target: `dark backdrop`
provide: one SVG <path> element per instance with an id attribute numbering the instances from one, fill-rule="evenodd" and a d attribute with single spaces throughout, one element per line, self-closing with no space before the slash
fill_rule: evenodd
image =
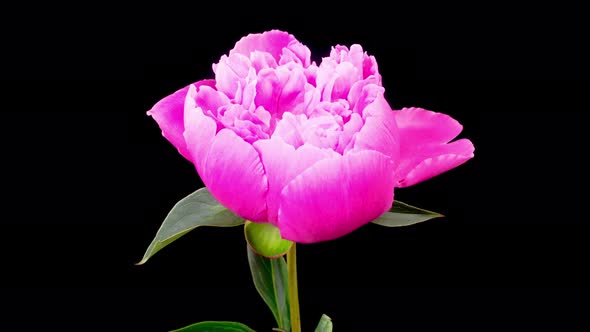
<path id="1" fill-rule="evenodd" d="M 582 11 L 575 8 L 445 6 L 390 9 L 367 2 L 348 7 L 343 4 L 302 9 L 303 4 L 291 3 L 282 8 L 253 3 L 238 7 L 231 5 L 136 7 L 32 7 L 6 11 L 16 22 L 3 22 L 2 120 L 3 210 L 0 247 L 2 322 L 13 330 L 110 331 L 163 331 L 203 320 L 234 320 L 246 323 L 260 331 L 270 331 L 273 318 L 251 284 L 241 229 L 199 229 L 161 251 L 144 266 L 135 266 L 173 203 L 202 186 L 196 172 L 161 135 L 156 123 L 144 113 L 160 98 L 192 82 L 213 76 L 211 66 L 245 34 L 277 28 L 290 32 L 311 49 L 315 62 L 328 55 L 331 45 L 359 43 L 377 59 L 389 102 L 396 108 L 417 106 L 449 114 L 465 125 L 461 137 L 469 137 L 476 147 L 475 158 L 458 168 L 417 186 L 396 191 L 396 199 L 446 214 L 446 218 L 403 229 L 385 229 L 371 224 L 338 240 L 299 247 L 299 271 L 303 327 L 310 332 L 323 312 L 334 318 L 335 331 L 420 331 L 425 330 L 488 331 L 549 327 L 563 331 L 588 329 L 588 241 L 586 185 L 588 68 Z"/>

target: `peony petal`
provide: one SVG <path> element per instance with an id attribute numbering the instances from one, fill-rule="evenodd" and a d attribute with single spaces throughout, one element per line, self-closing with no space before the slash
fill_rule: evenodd
<path id="1" fill-rule="evenodd" d="M 378 79 L 374 76 L 370 76 L 362 81 L 355 82 L 351 87 L 347 99 L 349 103 L 351 109 L 355 110 L 359 115 L 362 111 L 362 110 L 366 105 L 363 98 L 367 97 L 366 96 L 367 90 L 364 88 L 368 86 L 382 86 Z M 360 100 L 362 104 L 357 105 Z M 366 88 L 375 90 L 376 89 L 374 88 Z"/>
<path id="2" fill-rule="evenodd" d="M 291 145 L 285 142 L 279 137 L 276 136 L 271 139 L 256 141 L 253 145 L 260 154 L 266 173 L 268 181 L 267 207 L 268 209 L 268 221 L 276 225 L 281 192 L 285 185 L 293 179 L 297 175 L 320 160 L 327 158 L 333 154 L 328 150 L 323 150 L 310 145 L 304 145 L 296 149 Z"/>
<path id="3" fill-rule="evenodd" d="M 306 106 L 305 101 L 305 94 L 307 82 L 304 74 L 302 68 L 294 68 L 290 70 L 285 67 L 279 67 L 276 69 L 263 69 L 258 75 L 258 80 L 256 90 L 255 102 L 257 106 L 262 106 L 272 114 L 281 119 L 283 112 L 301 113 Z"/>
<path id="4" fill-rule="evenodd" d="M 336 68 L 336 76 L 334 80 L 330 97 L 330 101 L 335 101 L 338 99 L 343 99 L 347 98 L 349 92 L 352 86 L 356 81 L 357 69 L 349 62 L 339 64 Z"/>
<path id="5" fill-rule="evenodd" d="M 281 71 L 282 74 L 281 81 L 284 82 L 278 98 L 277 114 L 282 114 L 285 112 L 291 112 L 295 114 L 301 113 L 306 105 L 304 104 L 305 98 L 306 85 L 308 84 L 303 70 L 299 68 L 295 68 L 290 71 Z"/>
<path id="6" fill-rule="evenodd" d="M 366 56 L 364 57 L 363 66 L 363 79 L 365 79 L 371 76 L 374 76 L 379 83 L 377 84 L 381 85 L 381 76 L 378 71 L 378 66 L 376 60 L 374 56 Z"/>
<path id="7" fill-rule="evenodd" d="M 357 44 L 353 44 L 350 49 L 350 50 L 345 46 L 338 45 L 332 48 L 330 55 L 330 59 L 339 63 L 348 62 L 352 64 L 358 71 L 354 78 L 354 82 L 368 78 L 370 76 L 374 76 L 381 86 L 381 77 L 378 72 L 378 66 L 375 58 L 366 54 L 363 50 L 361 46 Z"/>
<path id="8" fill-rule="evenodd" d="M 403 108 L 402 110 L 394 112 L 397 125 L 401 135 L 405 141 L 410 143 L 406 146 L 437 144 L 447 143 L 458 135 L 462 130 L 461 124 L 448 115 L 419 108 Z"/>
<path id="9" fill-rule="evenodd" d="M 289 43 L 287 49 L 299 58 L 301 65 L 305 68 L 311 65 L 311 52 L 309 48 L 298 41 L 294 37 Z M 285 63 L 286 59 L 280 58 L 281 62 Z"/>
<path id="10" fill-rule="evenodd" d="M 282 191 L 278 216 L 278 224 L 282 237 L 300 243 L 311 243 L 334 239 L 347 234 L 378 217 L 390 208 L 393 201 L 394 180 L 392 170 L 393 164 L 390 158 L 383 154 L 373 151 L 350 152 L 344 156 L 333 154 L 331 158 L 322 160 L 318 162 L 293 179 Z"/>
<path id="11" fill-rule="evenodd" d="M 348 122 L 344 124 L 342 134 L 340 135 L 337 150 L 338 153 L 343 154 L 349 150 L 350 150 L 350 144 L 352 140 L 354 135 L 362 129 L 363 123 L 361 117 L 356 113 L 352 113 L 350 118 Z"/>
<path id="12" fill-rule="evenodd" d="M 184 134 L 188 148 L 200 177 L 213 196 L 223 205 L 244 218 L 254 221 L 267 221 L 265 199 L 267 188 L 267 182 L 263 167 L 258 154 L 254 148 L 229 129 L 223 129 L 215 136 L 216 125 L 212 119 L 204 115 L 200 108 L 191 108 L 191 102 L 187 100 L 185 122 L 186 130 Z"/>
<path id="13" fill-rule="evenodd" d="M 339 138 L 341 131 L 341 125 L 334 116 L 329 114 L 329 115 L 316 116 L 304 122 L 300 132 L 303 142 L 312 144 L 317 147 L 333 150 L 337 147 Z"/>
<path id="14" fill-rule="evenodd" d="M 220 107 L 231 104 L 229 98 L 223 93 L 218 91 L 211 87 L 207 86 L 203 86 L 197 90 L 197 92 L 194 98 L 197 106 L 202 108 L 207 114 L 211 114 L 216 117 L 218 116 L 218 111 Z"/>
<path id="15" fill-rule="evenodd" d="M 299 56 L 292 51 L 286 48 L 283 48 L 282 53 L 280 57 L 279 65 L 285 65 L 291 62 L 295 63 L 295 64 L 303 66 L 303 65 Z"/>
<path id="16" fill-rule="evenodd" d="M 186 143 L 188 154 L 188 159 L 192 161 L 200 175 L 203 171 L 203 165 L 209 149 L 217 130 L 216 122 L 211 118 L 205 115 L 202 108 L 196 104 L 197 90 L 195 86 L 190 86 L 187 95 L 184 107 L 184 128 L 186 128 L 183 134 L 183 139 Z"/>
<path id="17" fill-rule="evenodd" d="M 324 58 L 321 63 L 317 70 L 316 85 L 317 89 L 321 92 L 322 100 L 330 101 L 328 100 L 331 95 L 334 82 L 333 82 L 335 74 L 336 68 L 338 64 L 336 61 L 331 58 Z"/>
<path id="18" fill-rule="evenodd" d="M 153 117 L 162 131 L 162 135 L 172 143 L 185 158 L 190 159 L 190 155 L 186 147 L 186 144 L 183 136 L 184 128 L 184 106 L 186 97 L 190 87 L 193 86 L 197 88 L 201 86 L 214 86 L 215 82 L 214 80 L 202 80 L 179 90 L 157 102 L 147 114 Z"/>
<path id="19" fill-rule="evenodd" d="M 369 83 L 364 85 L 360 85 L 360 91 L 351 91 L 348 98 L 355 97 L 349 101 L 350 104 L 353 108 L 353 112 L 361 114 L 363 118 L 366 118 L 364 111 L 367 106 L 375 101 L 379 96 L 383 96 L 385 89 L 377 84 Z M 358 90 L 359 86 L 356 85 L 352 87 Z"/>
<path id="20" fill-rule="evenodd" d="M 271 113 L 274 113 L 276 110 L 276 99 L 279 93 L 281 88 L 279 78 L 275 70 L 271 69 L 262 69 L 258 74 L 258 78 L 256 86 L 255 105 L 262 106 Z"/>
<path id="21" fill-rule="evenodd" d="M 331 58 L 324 58 L 317 72 L 317 88 L 322 92 L 322 101 L 334 101 L 347 98 L 349 91 L 358 78 L 358 71 L 351 62 L 343 62 L 338 64 Z"/>
<path id="22" fill-rule="evenodd" d="M 340 63 L 344 61 L 346 61 L 349 50 L 347 46 L 341 45 L 337 45 L 332 47 L 330 54 L 330 59 L 338 63 Z"/>
<path id="23" fill-rule="evenodd" d="M 412 151 L 406 151 L 406 154 L 402 154 L 400 158 L 400 164 L 396 171 L 396 187 L 407 187 L 426 180 L 461 165 L 474 156 L 474 147 L 471 141 L 467 139 L 462 139 L 451 143 L 434 146 L 426 147 Z"/>
<path id="24" fill-rule="evenodd" d="M 222 56 L 219 63 L 215 67 L 215 77 L 217 90 L 223 92 L 232 100 L 236 95 L 239 85 L 245 86 L 246 82 L 246 76 L 248 75 L 251 64 L 249 58 L 241 54 L 237 53 L 229 56 Z"/>
<path id="25" fill-rule="evenodd" d="M 376 97 L 363 111 L 363 118 L 365 118 L 365 122 L 362 128 L 355 137 L 354 150 L 371 150 L 378 151 L 388 156 L 397 162 L 400 152 L 400 140 L 393 112 L 384 97 L 382 90 L 379 90 Z M 374 85 L 372 85 L 377 89 L 383 89 Z"/>
<path id="26" fill-rule="evenodd" d="M 289 112 L 283 113 L 283 118 L 278 122 L 275 129 L 273 133 L 273 137 L 278 136 L 285 142 L 291 145 L 296 148 L 302 145 L 304 142 L 300 132 L 301 127 L 303 122 L 307 120 L 306 114 L 301 114 L 295 115 Z"/>
<path id="27" fill-rule="evenodd" d="M 474 148 L 472 143 L 466 139 L 446 144 L 460 133 L 462 129 L 461 124 L 449 116 L 445 114 L 430 111 L 419 108 L 405 108 L 401 110 L 393 112 L 398 126 L 400 137 L 400 162 L 396 171 L 397 187 L 406 187 L 428 179 L 451 169 L 463 163 L 473 157 Z"/>
<path id="28" fill-rule="evenodd" d="M 357 80 L 361 80 L 368 77 L 363 75 L 364 70 L 363 69 L 363 64 L 364 60 L 368 57 L 363 50 L 362 46 L 358 44 L 353 44 L 350 49 L 348 53 L 349 60 L 347 61 L 351 62 L 358 71 L 358 75 Z"/>
<path id="29" fill-rule="evenodd" d="M 304 69 L 304 73 L 309 84 L 315 87 L 316 85 L 317 74 L 318 68 L 314 61 L 310 66 Z"/>
<path id="30" fill-rule="evenodd" d="M 237 42 L 234 48 L 230 51 L 230 55 L 234 53 L 239 53 L 245 55 L 246 57 L 250 57 L 251 52 L 258 51 L 270 53 L 278 64 L 280 61 L 283 48 L 287 48 L 299 57 L 304 67 L 310 66 L 310 52 L 308 48 L 296 40 L 294 36 L 282 31 L 276 30 L 272 30 L 259 34 L 250 34 Z"/>
<path id="31" fill-rule="evenodd" d="M 272 55 L 266 52 L 257 51 L 253 51 L 250 55 L 250 60 L 255 71 L 258 72 L 263 69 L 270 68 L 277 68 L 277 62 L 272 56 Z"/>

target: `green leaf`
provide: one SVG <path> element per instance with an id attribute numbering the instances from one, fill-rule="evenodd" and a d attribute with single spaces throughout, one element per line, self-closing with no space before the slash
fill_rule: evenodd
<path id="1" fill-rule="evenodd" d="M 141 261 L 137 265 L 144 264 L 150 257 L 163 248 L 195 228 L 201 226 L 229 227 L 242 225 L 244 220 L 224 207 L 210 194 L 206 187 L 197 190 L 177 203 L 168 214 L 153 240 L 147 249 Z"/>
<path id="2" fill-rule="evenodd" d="M 395 201 L 391 209 L 372 222 L 376 224 L 388 227 L 396 227 L 407 226 L 426 221 L 434 218 L 445 217 L 441 214 L 415 207 L 399 201 Z"/>
<path id="3" fill-rule="evenodd" d="M 268 223 L 254 223 L 247 220 L 244 230 L 247 243 L 254 252 L 260 255 L 270 258 L 276 258 L 286 254 L 293 244 L 294 243 L 281 237 L 279 229 L 273 225 Z"/>
<path id="4" fill-rule="evenodd" d="M 320 320 L 318 325 L 314 331 L 317 332 L 332 332 L 333 326 L 331 319 L 327 315 L 323 314 Z"/>
<path id="5" fill-rule="evenodd" d="M 221 321 L 207 321 L 201 322 L 176 330 L 171 332 L 255 332 L 254 330 L 243 324 L 235 322 Z"/>
<path id="6" fill-rule="evenodd" d="M 273 258 L 264 257 L 257 254 L 248 245 L 247 249 L 249 265 L 255 287 L 262 298 L 272 312 L 278 325 L 278 327 L 286 331 L 290 331 L 290 318 L 288 292 L 288 284 L 287 265 L 283 257 Z"/>

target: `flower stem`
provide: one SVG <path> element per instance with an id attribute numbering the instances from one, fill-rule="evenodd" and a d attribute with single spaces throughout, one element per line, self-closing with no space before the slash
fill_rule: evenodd
<path id="1" fill-rule="evenodd" d="M 293 244 L 287 253 L 288 284 L 289 290 L 290 310 L 291 332 L 301 332 L 299 302 L 298 294 L 297 277 L 296 250 L 296 243 Z"/>

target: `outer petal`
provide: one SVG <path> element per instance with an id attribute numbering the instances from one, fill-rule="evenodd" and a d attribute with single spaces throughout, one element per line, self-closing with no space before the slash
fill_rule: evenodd
<path id="1" fill-rule="evenodd" d="M 287 48 L 300 59 L 304 67 L 310 66 L 310 52 L 308 48 L 296 40 L 294 36 L 282 31 L 276 30 L 272 30 L 259 34 L 250 34 L 237 42 L 234 48 L 230 51 L 230 55 L 233 53 L 239 53 L 249 57 L 251 52 L 258 51 L 267 52 L 271 54 L 277 63 L 280 61 L 283 48 Z"/>
<path id="2" fill-rule="evenodd" d="M 390 208 L 393 201 L 394 178 L 391 170 L 393 166 L 390 158 L 383 154 L 375 151 L 351 152 L 343 157 L 335 153 L 330 159 L 321 160 L 293 179 L 282 191 L 278 218 L 278 226 L 281 231 L 282 237 L 291 240 L 301 243 L 310 243 L 330 240 L 343 236 L 378 217 Z"/>
<path id="3" fill-rule="evenodd" d="M 187 105 L 185 121 L 186 130 L 184 134 L 187 144 L 187 148 L 191 155 L 194 163 L 201 178 L 212 194 L 223 205 L 237 214 L 252 221 L 267 221 L 265 197 L 268 187 L 264 169 L 257 151 L 232 131 L 224 128 L 215 135 L 215 124 L 213 120 L 203 114 L 199 107 L 191 109 L 191 103 L 187 98 Z"/>
<path id="4" fill-rule="evenodd" d="M 185 87 L 162 99 L 153 106 L 147 114 L 153 117 L 158 124 L 162 131 L 162 135 L 172 143 L 185 158 L 190 159 L 190 155 L 187 149 L 183 135 L 184 129 L 184 105 L 186 96 L 190 86 L 198 87 L 203 85 L 214 86 L 216 82 L 213 80 L 203 80 Z"/>
<path id="5" fill-rule="evenodd" d="M 396 187 L 407 187 L 440 174 L 462 164 L 474 156 L 474 147 L 470 140 L 464 139 L 446 144 L 461 132 L 462 126 L 455 120 L 447 115 L 418 108 L 408 108 L 393 112 L 399 129 L 401 147 L 400 152 L 400 162 L 396 170 Z"/>
<path id="6" fill-rule="evenodd" d="M 196 167 L 199 174 L 203 174 L 205 161 L 209 150 L 217 131 L 217 126 L 214 120 L 204 114 L 204 110 L 198 105 L 197 90 L 195 86 L 190 86 L 186 98 L 184 106 L 184 126 L 186 129 L 183 134 L 183 138 L 186 142 L 188 155 L 187 158 L 192 161 Z"/>
<path id="7" fill-rule="evenodd" d="M 285 185 L 289 182 L 296 176 L 320 160 L 328 158 L 333 154 L 328 150 L 323 150 L 311 145 L 304 145 L 296 149 L 291 145 L 286 143 L 279 137 L 276 136 L 271 139 L 263 140 L 259 140 L 254 143 L 254 147 L 259 151 L 267 175 L 268 183 L 267 206 L 268 208 L 268 221 L 276 225 L 281 192 Z"/>
<path id="8" fill-rule="evenodd" d="M 467 139 L 462 139 L 451 143 L 429 147 L 408 156 L 402 155 L 402 160 L 399 167 L 396 172 L 396 187 L 407 187 L 428 179 L 445 172 L 462 164 L 473 157 L 474 147 L 471 141 Z"/>
<path id="9" fill-rule="evenodd" d="M 445 114 L 430 111 L 420 108 L 403 108 L 402 110 L 393 112 L 400 132 L 405 142 L 409 142 L 413 145 L 426 145 L 435 143 L 438 144 L 447 143 L 458 135 L 462 130 L 462 125 L 451 117 Z M 407 148 L 412 145 L 406 145 Z"/>

